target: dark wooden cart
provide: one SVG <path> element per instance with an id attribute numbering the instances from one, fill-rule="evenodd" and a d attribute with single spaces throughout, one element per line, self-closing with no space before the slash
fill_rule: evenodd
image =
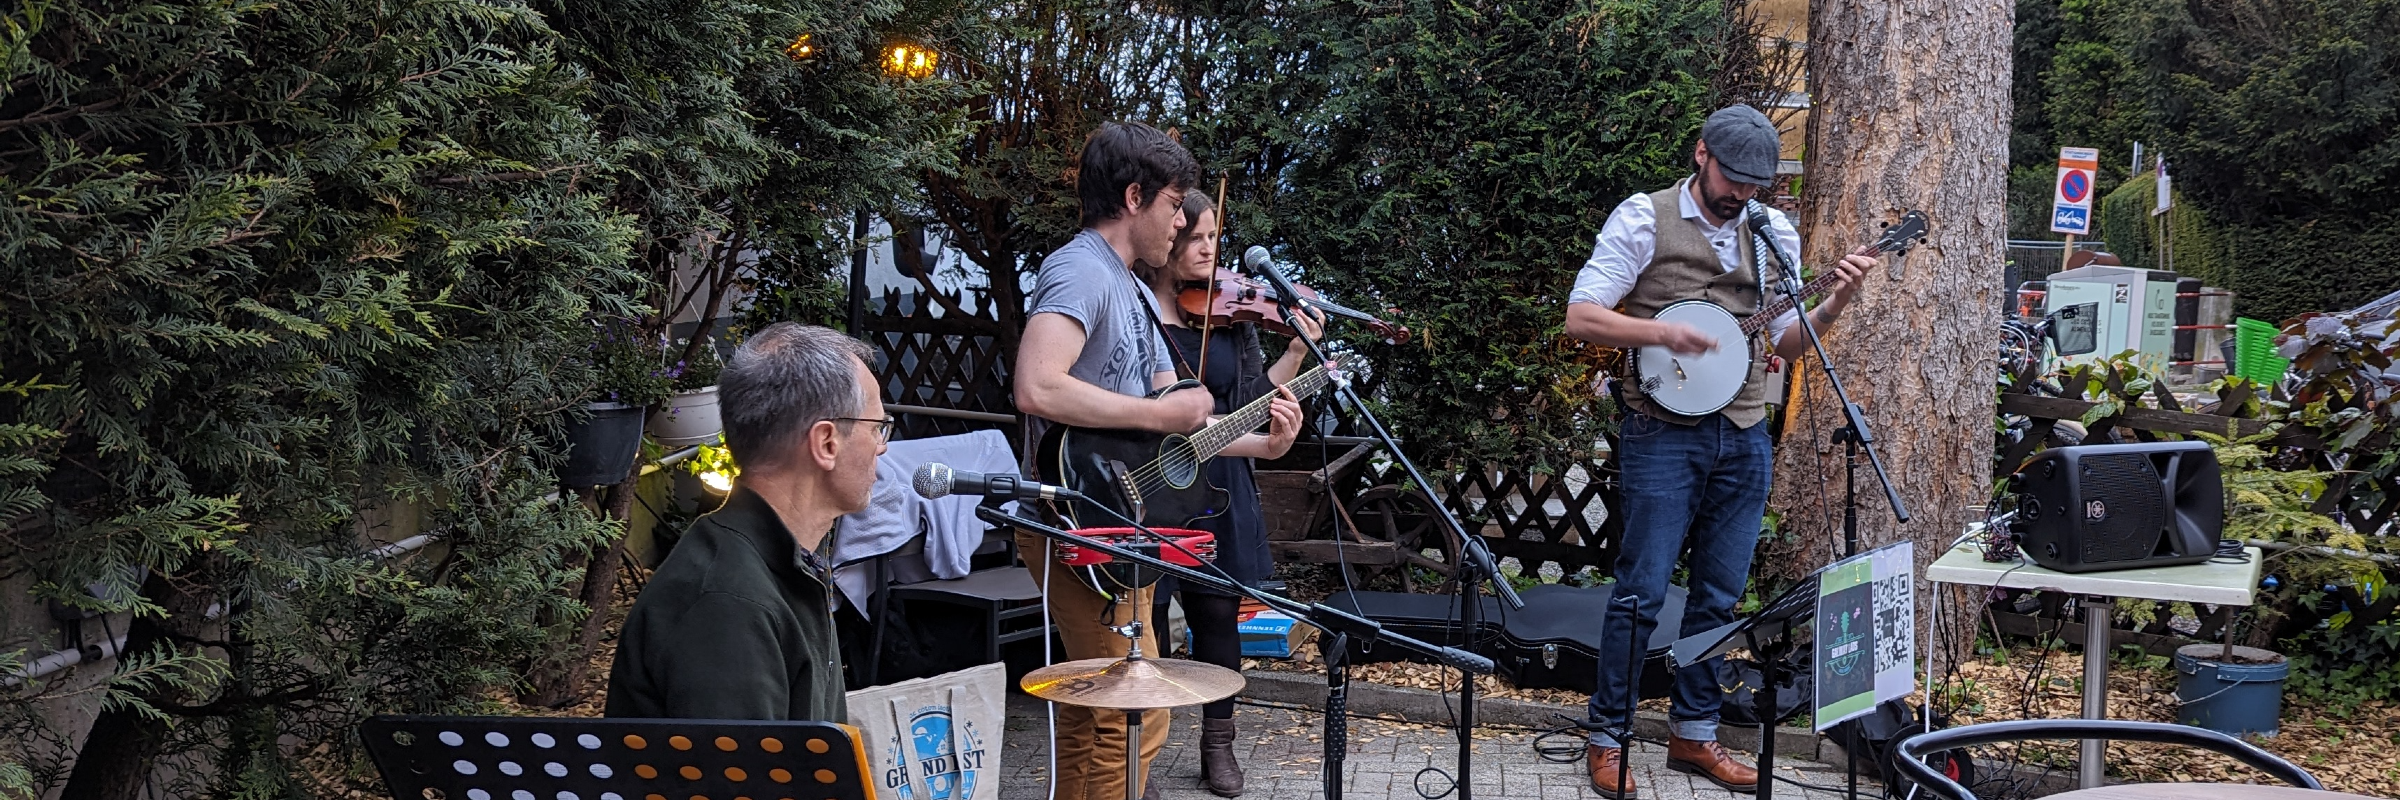
<path id="1" fill-rule="evenodd" d="M 1371 466 L 1380 447 L 1376 441 L 1351 437 L 1328 437 L 1327 441 L 1297 444 L 1285 458 L 1258 464 L 1255 475 L 1261 496 L 1269 547 L 1279 563 L 1336 563 L 1351 571 L 1351 580 L 1399 569 L 1403 585 L 1415 591 L 1414 575 L 1403 566 L 1418 566 L 1447 576 L 1456 544 L 1432 515 L 1435 505 L 1422 491 L 1388 483 L 1374 483 Z"/>

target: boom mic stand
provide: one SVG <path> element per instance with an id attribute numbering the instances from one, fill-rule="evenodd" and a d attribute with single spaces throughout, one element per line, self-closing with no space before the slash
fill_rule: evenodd
<path id="1" fill-rule="evenodd" d="M 1492 660 L 1468 651 L 1433 644 L 1381 629 L 1380 623 L 1318 603 L 1308 605 L 1256 590 L 1222 575 L 1176 565 L 1151 556 L 1085 537 L 1038 521 L 1006 513 L 987 503 L 976 506 L 976 515 L 988 523 L 1025 529 L 1058 541 L 1067 542 L 1153 569 L 1182 581 L 1249 598 L 1324 630 L 1334 639 L 1328 654 L 1328 697 L 1324 713 L 1324 800 L 1340 800 L 1347 742 L 1346 675 L 1334 665 L 1350 637 L 1387 642 L 1420 653 L 1470 676 L 1494 671 Z M 1091 503 L 1149 537 L 1180 550 L 1181 546 L 1100 503 Z"/>
<path id="2" fill-rule="evenodd" d="M 1819 360 L 1831 387 L 1844 411 L 1846 423 L 1832 434 L 1832 439 L 1845 445 L 1844 559 L 1857 555 L 1860 545 L 1855 470 L 1858 454 L 1863 450 L 1890 503 L 1896 522 L 1907 523 L 1911 517 L 1874 445 L 1875 440 L 1861 408 L 1850 397 L 1805 308 L 1798 306 L 1804 282 L 1795 261 L 1766 230 L 1763 207 L 1754 199 L 1748 207 L 1754 238 L 1780 265 L 1781 289 L 1794 300 L 1797 320 Z M 1767 796 L 1774 778 L 1771 772 L 1774 727 L 1777 721 L 1771 710 L 1761 714 L 1761 797 Z M 1847 752 L 1855 742 L 1844 742 L 1849 798 L 1858 798 L 1858 760 Z M 1762 671 L 1768 684 L 1760 689 L 1771 696 L 1774 690 L 1773 655 L 1761 655 Z M 1760 704 L 1762 708 L 1772 709 L 1772 701 Z"/>
<path id="3" fill-rule="evenodd" d="M 1449 508 L 1436 501 L 1434 510 L 1460 545 L 1461 557 L 1455 568 L 1461 611 L 1461 623 L 1470 652 L 1479 625 L 1481 585 L 1488 580 L 1508 609 L 1522 609 L 1525 603 L 1501 576 L 1496 560 L 1478 535 L 1470 535 Z M 1334 375 L 1333 392 L 1364 422 L 1414 484 L 1425 489 L 1430 499 L 1434 484 L 1428 480 L 1358 394 L 1345 375 Z M 1267 279 L 1275 287 L 1281 315 L 1320 363 L 1331 363 L 1317 341 L 1301 332 L 1295 321 L 1301 294 L 1273 263 L 1264 247 L 1254 246 L 1244 253 L 1244 265 Z M 1472 800 L 1471 770 L 1474 721 L 1474 676 L 1462 673 L 1457 729 L 1459 774 L 1455 777 L 1459 800 Z"/>
<path id="4" fill-rule="evenodd" d="M 1863 447 L 1885 492 L 1897 521 L 1905 524 L 1911 517 L 1875 447 L 1875 439 L 1861 408 L 1851 399 L 1806 310 L 1799 307 L 1798 302 L 1805 283 L 1796 262 L 1756 221 L 1763 220 L 1763 206 L 1753 199 L 1749 204 L 1752 217 L 1753 237 L 1780 264 L 1781 290 L 1795 300 L 1796 317 L 1828 378 L 1832 390 L 1842 405 L 1846 421 L 1844 426 L 1835 433 L 1835 439 L 1846 443 L 1852 456 Z M 1846 556 L 1855 555 L 1858 546 L 1855 514 L 1853 508 L 1846 518 Z M 1855 491 L 1853 486 L 1849 502 L 1855 506 Z"/>

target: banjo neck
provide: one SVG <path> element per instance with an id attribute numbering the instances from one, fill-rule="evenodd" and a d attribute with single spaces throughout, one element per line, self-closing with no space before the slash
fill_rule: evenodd
<path id="1" fill-rule="evenodd" d="M 1796 296 L 1786 296 L 1763 305 L 1757 313 L 1739 323 L 1745 336 L 1756 336 L 1773 320 L 1786 311 L 1795 307 L 1797 303 L 1824 293 L 1834 286 L 1839 273 L 1828 271 L 1806 284 Z M 1904 220 L 1901 227 L 1890 232 L 1867 247 L 1865 255 L 1880 255 L 1896 249 L 1895 235 L 1899 244 L 1905 244 L 1908 238 L 1920 235 L 1924 225 L 1921 213 L 1912 211 Z"/>
<path id="2" fill-rule="evenodd" d="M 1766 326 L 1784 312 L 1795 307 L 1797 302 L 1820 295 L 1833 287 L 1836 274 L 1829 272 L 1803 286 L 1797 297 L 1787 296 L 1763 305 L 1758 312 L 1742 321 L 1740 325 L 1745 336 L 1755 336 L 1761 333 Z"/>

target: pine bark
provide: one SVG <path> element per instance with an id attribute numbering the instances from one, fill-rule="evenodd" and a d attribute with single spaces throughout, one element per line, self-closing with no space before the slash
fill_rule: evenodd
<path id="1" fill-rule="evenodd" d="M 1997 366 L 1995 350 L 2002 306 L 2013 15 L 2012 3 L 1924 3 L 1905 0 L 1819 0 L 1811 5 L 1808 57 L 1810 100 L 1801 218 L 1806 264 L 1824 265 L 1877 236 L 1879 225 L 1917 208 L 1931 218 L 1929 241 L 1902 258 L 1887 257 L 1824 341 L 1835 368 L 1866 416 L 1892 479 L 1913 518 L 1898 523 L 1870 466 L 1857 469 L 1861 549 L 1907 539 L 1916 542 L 1920 641 L 1931 644 L 1922 571 L 1977 513 L 1988 493 Z M 1831 439 L 1844 416 L 1813 353 L 1795 369 L 1799 382 L 1778 455 L 1774 501 L 1786 536 L 1768 549 L 1768 567 L 1794 578 L 1841 555 L 1844 450 Z M 1946 662 L 1972 634 L 1946 630 Z"/>

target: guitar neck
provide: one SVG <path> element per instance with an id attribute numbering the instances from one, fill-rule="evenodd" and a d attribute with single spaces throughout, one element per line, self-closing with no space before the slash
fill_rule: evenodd
<path id="1" fill-rule="evenodd" d="M 1213 457 L 1242 436 L 1255 430 L 1269 419 L 1271 402 L 1279 394 L 1271 392 L 1222 417 L 1189 438 L 1201 460 Z M 1285 386 L 1296 396 L 1305 400 L 1332 382 L 1333 374 L 1325 365 L 1319 365 L 1296 377 Z"/>

